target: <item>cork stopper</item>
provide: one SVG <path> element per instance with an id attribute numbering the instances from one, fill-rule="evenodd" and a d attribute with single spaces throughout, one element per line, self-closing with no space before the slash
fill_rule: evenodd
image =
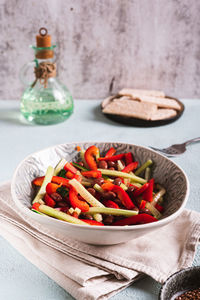
<path id="1" fill-rule="evenodd" d="M 51 35 L 48 35 L 48 32 L 46 28 L 42 27 L 39 31 L 39 35 L 36 36 L 36 46 L 39 48 L 44 48 L 51 47 Z M 36 56 L 39 59 L 44 59 L 53 58 L 54 54 L 53 50 L 46 49 L 42 49 L 37 51 Z"/>

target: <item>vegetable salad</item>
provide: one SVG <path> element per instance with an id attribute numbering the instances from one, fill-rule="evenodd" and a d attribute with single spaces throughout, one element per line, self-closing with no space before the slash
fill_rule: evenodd
<path id="1" fill-rule="evenodd" d="M 143 165 L 139 166 L 138 161 L 134 161 L 134 156 L 131 152 L 116 154 L 116 149 L 110 148 L 106 154 L 101 156 L 98 148 L 94 145 L 85 150 L 78 147 L 75 149 L 80 152 L 80 160 L 75 162 L 69 162 L 62 158 L 55 168 L 49 166 L 46 172 L 45 176 L 35 178 L 32 183 L 35 190 L 35 196 L 32 202 L 32 211 L 68 222 L 81 225 L 91 225 L 102 226 L 106 225 L 115 226 L 120 226 L 142 224 L 154 222 L 158 221 L 161 217 L 164 210 L 163 206 L 165 190 L 162 186 L 155 182 L 151 175 L 151 167 L 153 163 L 151 159 L 147 160 Z"/>

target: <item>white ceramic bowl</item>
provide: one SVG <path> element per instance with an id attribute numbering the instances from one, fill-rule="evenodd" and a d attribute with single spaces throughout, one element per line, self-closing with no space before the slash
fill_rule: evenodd
<path id="1" fill-rule="evenodd" d="M 185 206 L 189 192 L 189 183 L 186 174 L 179 166 L 169 159 L 148 148 L 131 144 L 115 143 L 104 143 L 99 142 L 95 143 L 79 143 L 63 144 L 42 150 L 28 156 L 18 165 L 13 177 L 11 187 L 12 197 L 19 208 L 22 214 L 32 220 L 36 221 L 40 224 L 72 238 L 86 243 L 102 245 L 122 243 L 143 235 L 159 228 L 174 220 L 181 212 Z M 77 145 L 85 149 L 92 145 L 96 145 L 100 149 L 101 155 L 107 151 L 111 147 L 117 148 L 117 153 L 132 152 L 136 160 L 141 164 L 150 159 L 154 162 L 152 170 L 155 180 L 166 188 L 167 192 L 165 196 L 165 211 L 163 217 L 159 221 L 147 224 L 134 225 L 130 226 L 84 226 L 72 224 L 46 216 L 40 215 L 35 213 L 30 210 L 33 193 L 31 182 L 35 177 L 44 175 L 49 165 L 55 166 L 62 157 L 69 161 L 77 160 L 79 153 L 75 150 Z"/>

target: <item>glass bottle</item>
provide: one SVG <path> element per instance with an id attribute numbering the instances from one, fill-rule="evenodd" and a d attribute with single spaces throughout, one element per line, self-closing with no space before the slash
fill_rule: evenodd
<path id="1" fill-rule="evenodd" d="M 20 74 L 21 80 L 26 87 L 21 99 L 21 114 L 31 123 L 45 125 L 62 122 L 68 118 L 73 112 L 73 100 L 71 95 L 66 86 L 60 82 L 56 76 L 56 65 L 54 61 L 54 50 L 57 45 L 51 45 L 51 36 L 47 34 L 47 29 L 42 27 L 39 31 L 39 35 L 36 36 L 36 42 L 37 46 L 30 46 L 35 52 L 35 57 L 34 61 L 30 62 L 23 67 Z M 35 76 L 35 80 L 31 82 L 27 82 L 28 69 L 34 66 Z"/>

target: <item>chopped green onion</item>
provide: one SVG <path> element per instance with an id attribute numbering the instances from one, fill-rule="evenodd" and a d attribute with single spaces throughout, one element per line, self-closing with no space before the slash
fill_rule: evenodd
<path id="1" fill-rule="evenodd" d="M 33 201 L 32 200 L 32 204 L 37 203 L 35 202 L 39 202 L 39 200 L 42 200 L 46 192 L 46 187 L 49 182 L 51 182 L 54 172 L 54 168 L 51 166 L 49 166 L 46 172 L 46 174 L 43 182 L 40 188 Z"/>
<path id="2" fill-rule="evenodd" d="M 148 167 L 151 165 L 153 164 L 151 163 L 153 163 L 151 159 L 150 159 L 146 161 L 141 167 L 136 170 L 135 175 L 139 175 L 141 173 Z"/>
<path id="3" fill-rule="evenodd" d="M 134 182 L 138 182 L 143 184 L 146 183 L 146 180 L 142 178 L 135 175 L 131 175 L 131 174 L 119 171 L 114 170 L 102 169 L 98 169 L 103 175 L 107 175 L 116 177 L 129 178 L 133 180 Z"/>
<path id="4" fill-rule="evenodd" d="M 34 209 L 31 209 L 32 211 L 41 215 L 46 215 Z"/>
<path id="5" fill-rule="evenodd" d="M 90 207 L 88 211 L 86 212 L 85 213 L 85 214 L 89 214 L 93 215 L 97 213 L 107 214 L 119 216 L 125 216 L 129 217 L 130 216 L 137 215 L 138 213 L 138 211 L 132 210 L 128 210 L 112 208 L 104 207 Z"/>
<path id="6" fill-rule="evenodd" d="M 72 163 L 73 166 L 83 171 L 88 171 L 88 169 L 86 169 L 86 168 L 82 166 L 77 163 Z"/>
<path id="7" fill-rule="evenodd" d="M 61 177 L 66 178 L 66 172 L 63 168 L 57 175 L 57 176 Z"/>

